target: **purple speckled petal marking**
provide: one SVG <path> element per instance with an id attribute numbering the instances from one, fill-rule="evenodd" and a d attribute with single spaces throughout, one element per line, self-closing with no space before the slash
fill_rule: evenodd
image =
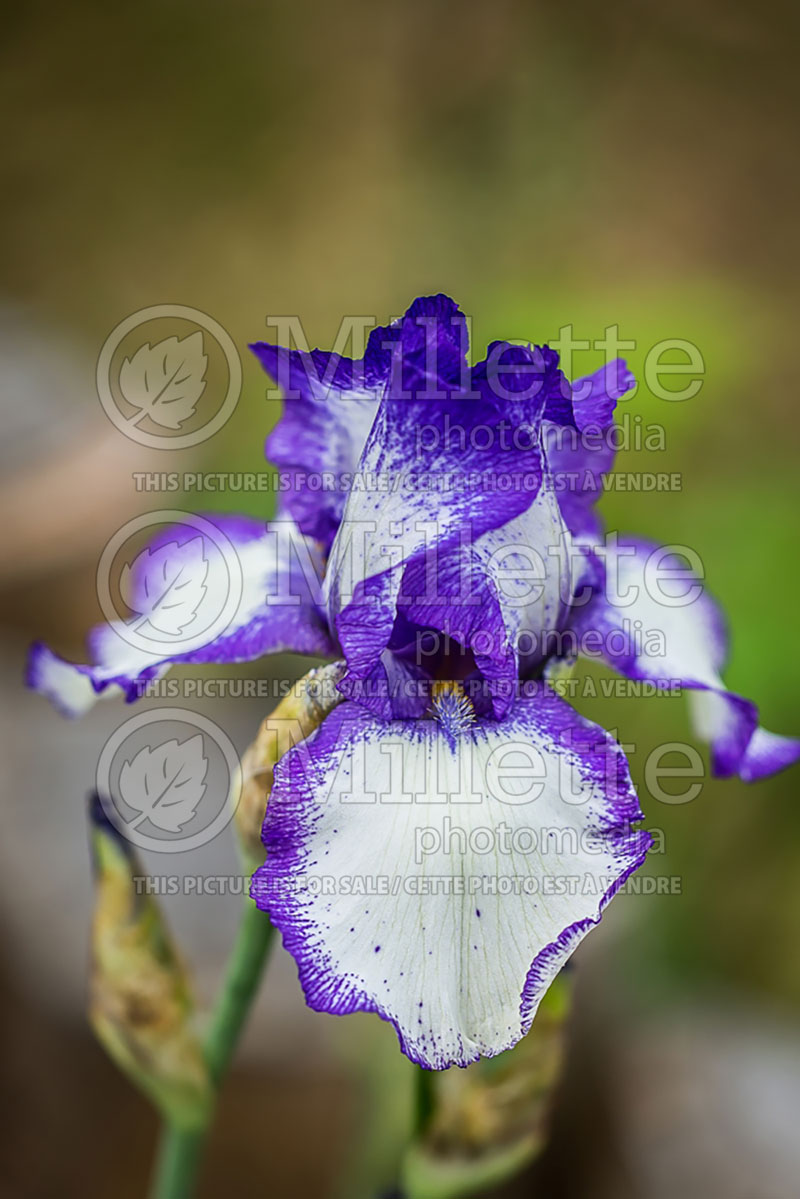
<path id="1" fill-rule="evenodd" d="M 441 607 L 430 599 L 431 572 L 439 580 L 464 579 L 463 564 L 482 557 L 484 550 L 473 550 L 483 536 L 532 511 L 533 548 L 546 556 L 548 546 L 534 531 L 538 510 L 531 509 L 543 482 L 542 458 L 538 425 L 513 427 L 483 378 L 466 394 L 449 379 L 436 381 L 445 398 L 397 398 L 391 389 L 384 396 L 361 459 L 359 473 L 374 485 L 350 493 L 340 530 L 332 548 L 326 581 L 329 617 L 343 648 L 348 668 L 342 690 L 369 683 L 411 594 L 413 616 L 435 621 L 434 629 L 447 633 Z M 486 594 L 471 598 L 495 628 L 494 648 L 483 656 L 491 666 L 486 677 L 516 675 L 515 660 L 494 594 Z M 445 608 L 451 609 L 453 628 L 464 623 L 467 615 L 445 585 Z M 427 580 L 421 607 L 418 588 L 410 586 L 422 576 Z M 374 704 L 374 710 L 385 714 L 385 707 Z M 538 400 L 540 410 L 546 398 L 542 393 Z"/>
<path id="2" fill-rule="evenodd" d="M 93 666 L 67 663 L 40 642 L 31 648 L 27 672 L 27 684 L 46 695 L 66 715 L 79 716 L 89 709 L 100 695 L 124 695 L 130 702 L 140 696 L 146 683 L 162 674 L 172 663 L 238 663 L 285 650 L 328 657 L 336 652 L 319 601 L 322 565 L 317 547 L 298 533 L 292 522 L 284 520 L 266 524 L 248 518 L 222 515 L 202 518 L 219 533 L 219 539 L 200 536 L 194 528 L 174 527 L 159 533 L 148 546 L 149 554 L 137 557 L 130 576 L 127 597 L 135 613 L 153 612 L 153 581 L 166 579 L 169 585 L 151 638 L 146 640 L 121 621 L 97 627 L 88 638 Z M 169 604 L 187 578 L 187 562 L 194 570 L 194 601 L 181 616 L 179 604 Z M 208 641 L 191 638 L 192 619 L 202 622 L 204 612 L 212 614 Z M 225 610 L 226 597 L 232 585 L 238 588 L 223 625 L 212 618 Z M 187 624 L 170 625 L 170 617 Z M 134 620 L 134 629 L 141 629 L 143 622 Z M 231 566 L 237 567 L 233 585 Z"/>
<path id="3" fill-rule="evenodd" d="M 606 903 L 644 859 L 651 837 L 633 827 L 642 817 L 622 751 L 612 738 L 547 690 L 518 702 L 503 722 L 474 723 L 462 703 L 441 706 L 439 718 L 383 723 L 359 705 L 344 701 L 309 740 L 289 752 L 277 766 L 264 828 L 267 862 L 254 876 L 251 894 L 282 932 L 284 943 L 296 960 L 307 1001 L 313 1009 L 336 1014 L 373 1010 L 395 1025 L 404 1053 L 429 1069 L 463 1065 L 510 1048 L 527 1032 L 543 994 L 576 945 L 599 920 Z"/>
<path id="4" fill-rule="evenodd" d="M 800 759 L 800 741 L 769 733 L 759 727 L 757 705 L 725 688 L 721 675 L 727 658 L 728 636 L 719 605 L 689 572 L 683 559 L 652 543 L 628 537 L 605 549 L 607 587 L 575 616 L 573 627 L 579 642 L 590 657 L 602 657 L 610 666 L 630 678 L 680 684 L 691 691 L 692 720 L 699 735 L 711 744 L 713 773 L 723 777 L 738 774 L 745 781 L 753 781 L 777 771 Z M 689 603 L 675 604 L 693 586 Z M 670 581 L 669 570 L 682 572 Z"/>
<path id="5" fill-rule="evenodd" d="M 283 495 L 285 505 L 301 532 L 319 541 L 327 554 L 339 526 L 350 486 L 380 401 L 390 379 L 403 377 L 408 386 L 419 386 L 431 364 L 444 377 L 457 384 L 466 365 L 468 338 L 466 322 L 457 305 L 445 295 L 418 298 L 399 321 L 372 330 L 363 359 L 355 360 L 316 349 L 306 353 L 264 343 L 254 343 L 250 347 L 266 371 L 285 392 L 285 411 L 266 442 L 266 456 L 292 477 L 290 489 Z"/>

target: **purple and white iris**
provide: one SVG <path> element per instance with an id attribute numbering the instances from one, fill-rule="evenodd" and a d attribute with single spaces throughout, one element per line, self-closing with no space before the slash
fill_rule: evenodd
<path id="1" fill-rule="evenodd" d="M 493 343 L 479 364 L 469 367 L 466 322 L 457 305 L 442 295 L 417 300 L 401 320 L 372 332 L 362 360 L 256 344 L 251 349 L 287 395 L 285 414 L 267 442 L 267 452 L 290 482 L 279 517 L 265 526 L 245 518 L 206 517 L 237 550 L 245 582 L 229 623 L 209 641 L 177 654 L 130 646 L 124 628 L 108 625 L 91 637 L 94 666 L 71 666 L 40 645 L 32 650 L 28 679 L 65 711 L 79 714 L 101 693 L 121 690 L 131 699 L 173 662 L 240 662 L 284 650 L 343 659 L 338 704 L 313 735 L 279 762 L 264 824 L 266 862 L 253 876 L 252 895 L 283 933 L 311 1007 L 333 1013 L 374 1011 L 393 1023 L 408 1057 L 431 1069 L 466 1064 L 509 1048 L 527 1031 L 547 986 L 622 884 L 644 861 L 649 843 L 623 751 L 610 735 L 575 712 L 547 682 L 567 661 L 584 652 L 632 679 L 681 684 L 692 691 L 697 732 L 710 742 L 714 772 L 754 781 L 799 759 L 800 743 L 761 730 L 755 705 L 723 687 L 726 635 L 719 609 L 676 554 L 638 540 L 605 539 L 594 504 L 613 459 L 613 410 L 634 380 L 621 360 L 569 385 L 550 348 Z M 188 554 L 188 535 L 162 536 L 159 550 Z M 134 605 L 153 580 L 148 570 L 129 582 Z M 225 587 L 208 565 L 207 591 Z"/>

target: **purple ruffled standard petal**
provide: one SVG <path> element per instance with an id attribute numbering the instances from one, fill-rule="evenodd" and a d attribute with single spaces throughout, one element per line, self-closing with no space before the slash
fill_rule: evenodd
<path id="1" fill-rule="evenodd" d="M 499 409 L 516 426 L 523 425 L 536 428 L 542 419 L 561 425 L 575 426 L 571 388 L 560 368 L 558 354 L 548 346 L 520 345 L 496 340 L 488 346 L 486 358 L 475 366 L 472 373 L 472 385 L 486 397 L 494 399 Z"/>
<path id="2" fill-rule="evenodd" d="M 350 481 L 370 429 L 386 382 L 364 368 L 362 363 L 317 351 L 306 354 L 261 343 L 250 346 L 267 372 L 284 388 L 287 397 L 282 417 L 266 441 L 266 455 L 284 473 L 287 490 L 282 493 L 282 501 L 302 532 L 329 548 L 340 522 Z"/>
<path id="3" fill-rule="evenodd" d="M 573 384 L 572 401 L 575 422 L 573 426 L 548 424 L 545 429 L 545 448 L 562 512 L 572 535 L 583 538 L 598 538 L 602 524 L 593 508 L 602 493 L 603 477 L 612 469 L 616 451 L 613 435 L 613 415 L 618 399 L 635 385 L 635 379 L 623 360 L 618 359 Z"/>
<path id="4" fill-rule="evenodd" d="M 395 1026 L 404 1053 L 428 1069 L 464 1065 L 510 1048 L 527 1032 L 547 987 L 583 937 L 599 920 L 607 902 L 645 858 L 651 837 L 632 826 L 642 818 L 623 753 L 611 737 L 547 690 L 535 697 L 518 701 L 504 722 L 477 723 L 468 700 L 454 691 L 440 698 L 436 719 L 383 723 L 359 706 L 345 701 L 309 740 L 290 751 L 277 766 L 264 828 L 267 862 L 254 876 L 251 893 L 281 931 L 285 945 L 295 958 L 308 1005 L 331 1014 L 375 1011 Z"/>
<path id="5" fill-rule="evenodd" d="M 359 466 L 359 475 L 370 482 L 370 488 L 350 492 L 342 524 L 331 551 L 326 581 L 330 619 L 344 652 L 349 672 L 340 685 L 345 694 L 354 695 L 383 715 L 398 714 L 384 698 L 369 696 L 371 683 L 383 680 L 379 662 L 400 617 L 408 610 L 419 625 L 421 605 L 432 619 L 440 609 L 433 631 L 447 635 L 437 597 L 443 581 L 446 608 L 465 607 L 453 594 L 451 578 L 462 588 L 464 562 L 473 567 L 482 554 L 472 549 L 488 531 L 502 527 L 529 510 L 542 485 L 542 460 L 537 428 L 514 428 L 486 391 L 486 380 L 466 395 L 447 380 L 438 381 L 447 399 L 397 398 L 390 389 L 383 398 Z M 504 675 L 515 676 L 513 659 L 506 644 L 496 646 L 491 657 L 505 659 Z M 487 596 L 480 595 L 465 602 L 484 606 L 488 621 Z M 463 624 L 466 614 L 452 612 L 454 625 Z"/>
<path id="6" fill-rule="evenodd" d="M 401 624 L 429 641 L 446 638 L 451 649 L 461 654 L 462 678 L 472 674 L 485 708 L 501 717 L 512 702 L 519 673 L 532 670 L 548 656 L 548 638 L 564 626 L 576 578 L 571 541 L 542 463 L 541 427 L 554 428 L 556 419 L 572 422 L 572 399 L 554 353 L 546 347 L 523 347 L 494 342 L 486 359 L 473 370 L 467 393 L 457 387 L 449 399 L 399 399 L 388 390 L 362 456 L 360 474 L 378 481 L 373 490 L 351 494 L 331 556 L 328 581 L 330 615 L 345 654 L 348 671 L 340 686 L 344 694 L 361 702 L 386 719 L 401 714 L 388 689 L 384 652 Z M 426 710 L 426 696 L 418 689 L 416 715 Z M 435 674 L 429 655 L 417 663 Z M 455 380 L 438 381 L 445 394 Z"/>
<path id="7" fill-rule="evenodd" d="M 347 496 L 381 398 L 389 382 L 419 389 L 427 378 L 449 380 L 452 385 L 458 383 L 465 370 L 468 339 L 466 322 L 457 305 L 445 295 L 418 298 L 399 321 L 372 330 L 363 359 L 356 360 L 318 350 L 306 353 L 259 342 L 249 346 L 266 371 L 284 391 L 285 411 L 266 443 L 266 454 L 287 476 L 288 489 L 283 495 L 285 505 L 301 532 L 319 541 L 327 553 L 339 526 Z"/>
<path id="8" fill-rule="evenodd" d="M 572 400 L 575 422 L 579 430 L 584 431 L 589 428 L 596 427 L 603 429 L 609 428 L 613 422 L 613 416 L 618 400 L 636 386 L 636 380 L 623 359 L 615 359 L 601 367 L 592 374 L 575 381 L 572 386 Z"/>
<path id="9" fill-rule="evenodd" d="M 148 683 L 173 664 L 243 662 L 283 650 L 328 657 L 336 652 L 319 601 L 322 565 L 316 545 L 300 535 L 291 521 L 276 521 L 267 525 L 249 518 L 221 515 L 212 517 L 194 517 L 184 526 L 173 526 L 159 533 L 120 576 L 120 593 L 133 616 L 98 627 L 88 636 L 92 665 L 74 665 L 63 660 L 41 643 L 31 647 L 26 682 L 50 698 L 65 715 L 82 715 L 101 694 L 124 694 L 129 701 L 139 698 Z"/>
<path id="10" fill-rule="evenodd" d="M 436 295 L 416 298 L 402 317 L 387 326 L 379 326 L 370 334 L 365 355 L 365 365 L 389 383 L 396 396 L 403 391 L 419 396 L 426 393 L 432 399 L 441 394 L 441 388 L 463 388 L 468 380 L 467 354 L 469 347 L 469 335 L 466 319 L 459 307 L 450 297 L 440 293 Z"/>
<path id="11" fill-rule="evenodd" d="M 747 782 L 769 775 L 800 759 L 800 741 L 769 733 L 758 726 L 758 709 L 753 702 L 726 689 L 721 676 L 727 658 L 728 638 L 720 608 L 688 568 L 681 556 L 647 541 L 625 537 L 604 550 L 607 580 L 603 592 L 597 594 L 586 608 L 575 613 L 573 627 L 579 644 L 588 656 L 599 658 L 628 678 L 680 685 L 691 691 L 692 721 L 699 735 L 711 744 L 713 773 L 722 776 L 737 774 Z"/>

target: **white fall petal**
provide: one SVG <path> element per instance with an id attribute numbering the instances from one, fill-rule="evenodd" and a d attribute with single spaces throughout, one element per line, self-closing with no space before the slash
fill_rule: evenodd
<path id="1" fill-rule="evenodd" d="M 378 1012 L 395 1026 L 406 1055 L 430 1069 L 466 1064 L 509 1048 L 526 1033 L 546 988 L 621 884 L 642 862 L 651 839 L 631 826 L 642 818 L 623 753 L 610 736 L 547 691 L 532 699 L 519 700 L 503 722 L 476 722 L 468 704 L 441 704 L 438 719 L 383 723 L 354 703 L 343 703 L 308 742 L 293 749 L 277 767 L 265 825 L 266 862 L 253 880 L 253 896 L 271 915 L 297 961 L 307 1000 L 314 1009 L 340 1014 L 361 1010 Z"/>

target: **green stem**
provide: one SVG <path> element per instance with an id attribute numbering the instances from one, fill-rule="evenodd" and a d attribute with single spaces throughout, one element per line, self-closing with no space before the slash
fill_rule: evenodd
<path id="1" fill-rule="evenodd" d="M 162 1130 L 151 1190 L 152 1199 L 190 1199 L 198 1176 L 207 1129 L 195 1130 L 183 1129 L 169 1123 L 164 1123 Z"/>
<path id="2" fill-rule="evenodd" d="M 426 1131 L 435 1107 L 435 1072 L 418 1066 L 415 1073 L 414 1118 L 414 1135 L 419 1138 Z"/>
<path id="3" fill-rule="evenodd" d="M 247 899 L 227 968 L 222 988 L 214 1007 L 204 1046 L 206 1060 L 213 1085 L 218 1090 L 234 1052 L 242 1027 L 256 993 L 272 939 L 274 930 L 268 918 L 251 900 Z M 151 1199 L 190 1199 L 193 1193 L 213 1115 L 212 1109 L 204 1125 L 197 1129 L 186 1129 L 167 1122 L 164 1127 L 151 1190 Z"/>
<path id="4" fill-rule="evenodd" d="M 273 936 L 274 930 L 266 914 L 258 909 L 252 900 L 246 898 L 245 907 L 228 964 L 222 990 L 216 1002 L 205 1044 L 205 1054 L 213 1084 L 218 1087 L 223 1077 L 236 1046 L 243 1024 L 256 993 Z"/>

